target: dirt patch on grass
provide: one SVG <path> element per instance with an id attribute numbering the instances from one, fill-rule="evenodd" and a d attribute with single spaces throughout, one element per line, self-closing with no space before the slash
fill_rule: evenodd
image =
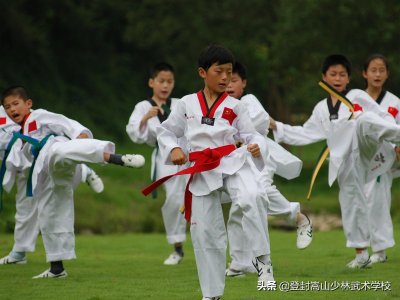
<path id="1" fill-rule="evenodd" d="M 313 224 L 313 230 L 316 231 L 330 231 L 330 230 L 342 228 L 342 222 L 340 216 L 333 214 L 319 214 L 317 215 L 311 214 L 308 215 L 311 220 Z M 269 216 L 268 218 L 269 226 L 272 228 L 286 230 L 296 230 L 296 225 L 291 223 L 286 219 L 282 217 Z"/>

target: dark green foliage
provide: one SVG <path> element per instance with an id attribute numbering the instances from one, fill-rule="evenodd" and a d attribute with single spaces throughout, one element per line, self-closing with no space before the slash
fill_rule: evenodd
<path id="1" fill-rule="evenodd" d="M 248 66 L 249 74 L 249 90 L 256 94 L 275 118 L 289 120 L 290 113 L 308 113 L 315 102 L 325 94 L 316 84 L 320 77 L 319 67 L 323 57 L 335 52 L 345 53 L 352 60 L 354 68 L 352 87 L 364 87 L 360 74 L 363 61 L 370 53 L 380 52 L 387 56 L 391 64 L 391 79 L 386 86 L 395 93 L 400 94 L 400 88 L 394 84 L 400 76 L 398 30 L 395 21 L 400 12 L 400 2 L 393 0 L 382 1 L 377 6 L 376 1 L 351 1 L 307 0 L 303 1 L 277 0 L 265 2 L 261 0 L 243 1 L 175 1 L 152 0 L 134 1 L 122 0 L 109 2 L 105 0 L 85 1 L 62 0 L 58 1 L 41 0 L 35 1 L 0 1 L 0 88 L 15 84 L 23 84 L 30 89 L 36 106 L 59 112 L 79 120 L 103 138 L 127 140 L 124 127 L 135 103 L 149 96 L 151 92 L 147 86 L 148 70 L 156 61 L 166 60 L 173 64 L 177 71 L 177 83 L 173 96 L 180 97 L 202 87 L 197 72 L 197 58 L 201 49 L 210 43 L 220 43 L 232 49 L 238 59 Z"/>

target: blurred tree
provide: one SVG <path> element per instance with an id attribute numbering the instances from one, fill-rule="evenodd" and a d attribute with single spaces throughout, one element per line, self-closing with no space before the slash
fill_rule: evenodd
<path id="1" fill-rule="evenodd" d="M 390 61 L 396 62 L 400 60 L 399 26 L 389 20 L 396 19 L 400 11 L 400 2 L 393 0 L 379 2 L 379 6 L 375 1 L 363 1 L 361 6 L 358 0 L 335 1 L 323 0 L 318 1 L 312 0 L 298 1 L 282 0 L 278 9 L 277 22 L 273 31 L 270 65 L 273 76 L 270 81 L 274 83 L 275 99 L 284 104 L 277 110 L 271 112 L 279 118 L 287 119 L 288 108 L 293 112 L 309 112 L 317 101 L 325 96 L 324 92 L 316 85 L 321 77 L 320 66 L 323 60 L 328 54 L 341 53 L 347 56 L 353 62 L 353 70 L 351 87 L 363 88 L 364 84 L 361 78 L 361 70 L 363 62 L 371 53 L 380 52 L 388 57 Z M 387 87 L 399 95 L 400 91 L 399 87 L 389 82 Z M 398 77 L 400 68 L 396 66 L 392 70 L 392 77 Z"/>
<path id="2" fill-rule="evenodd" d="M 140 0 L 95 0 L 91 1 L 65 0 L 54 1 L 48 0 L 16 0 L 10 2 L 0 1 L 0 88 L 15 84 L 22 84 L 28 87 L 35 101 L 35 107 L 42 107 L 75 118 L 93 130 L 97 136 L 129 142 L 125 132 L 125 125 L 136 102 L 148 97 L 151 91 L 147 86 L 148 70 L 155 62 L 166 60 L 176 67 L 176 86 L 173 96 L 180 97 L 201 88 L 202 83 L 197 74 L 197 58 L 202 48 L 211 43 L 223 44 L 233 51 L 237 59 L 247 66 L 249 75 L 249 91 L 257 95 L 274 118 L 286 120 L 294 113 L 308 114 L 316 101 L 324 96 L 324 92 L 317 86 L 320 65 L 325 56 L 334 52 L 344 53 L 352 60 L 354 67 L 352 86 L 363 87 L 360 71 L 362 62 L 371 52 L 383 52 L 391 62 L 391 78 L 387 88 L 400 95 L 400 88 L 394 84 L 400 75 L 400 67 L 396 62 L 400 59 L 398 25 L 395 21 L 400 12 L 400 2 L 394 0 L 374 1 L 340 0 L 334 2 L 326 0 L 273 0 L 268 2 L 261 0 L 238 1 Z"/>

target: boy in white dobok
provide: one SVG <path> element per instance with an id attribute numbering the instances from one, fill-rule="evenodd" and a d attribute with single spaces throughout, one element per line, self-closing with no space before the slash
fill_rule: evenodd
<path id="1" fill-rule="evenodd" d="M 221 46 L 211 45 L 203 50 L 198 59 L 198 73 L 204 81 L 204 89 L 196 93 L 185 96 L 179 101 L 167 120 L 163 122 L 157 130 L 160 149 L 170 154 L 169 163 L 182 165 L 189 159 L 195 165 L 176 174 L 191 174 L 185 195 L 185 217 L 189 221 L 201 289 L 204 299 L 220 299 L 223 295 L 225 283 L 226 251 L 227 239 L 221 204 L 221 194 L 224 190 L 232 200 L 232 206 L 240 206 L 243 213 L 243 228 L 250 241 L 249 245 L 259 272 L 259 284 L 265 284 L 273 279 L 267 227 L 263 205 L 257 202 L 258 189 L 255 171 L 251 166 L 253 162 L 260 171 L 264 166 L 264 156 L 267 152 L 264 138 L 258 134 L 249 119 L 248 111 L 240 101 L 225 93 L 231 77 L 234 58 L 230 51 Z M 185 135 L 190 154 L 187 155 L 176 140 Z M 168 176 L 142 191 L 146 194 L 171 176 Z M 239 138 L 245 143 L 242 147 L 236 148 L 234 141 Z"/>
<path id="2" fill-rule="evenodd" d="M 370 258 L 372 263 L 378 263 L 387 261 L 386 249 L 394 246 L 395 244 L 393 233 L 393 225 L 390 213 L 391 201 L 391 189 L 393 176 L 399 176 L 389 171 L 375 178 L 374 178 L 365 185 L 365 191 L 368 202 L 368 210 L 370 234 L 370 246 L 373 253 Z M 398 97 L 384 89 L 384 85 L 389 76 L 389 66 L 386 58 L 380 54 L 373 54 L 366 60 L 363 70 L 363 75 L 367 84 L 366 91 L 376 103 L 380 105 L 383 109 L 392 115 L 397 124 L 400 124 L 400 101 Z M 397 148 L 397 152 L 400 150 Z"/>
<path id="3" fill-rule="evenodd" d="M 17 138 L 6 160 L 7 171 L 9 175 L 5 177 L 5 186 L 11 186 L 16 172 L 32 168 L 32 172 L 27 181 L 29 195 L 35 197 L 38 202 L 38 213 L 39 227 L 43 240 L 47 259 L 51 268 L 32 278 L 60 278 L 68 276 L 61 261 L 76 258 L 75 253 L 73 191 L 73 180 L 78 162 L 111 163 L 129 167 L 140 167 L 145 163 L 142 155 L 122 155 L 114 154 L 114 143 L 93 139 L 90 131 L 77 122 L 58 114 L 52 113 L 42 109 L 31 111 L 32 101 L 23 87 L 15 86 L 5 90 L 2 96 L 2 104 L 7 114 L 13 121 L 21 126 L 21 132 L 13 135 Z"/>
<path id="4" fill-rule="evenodd" d="M 25 264 L 27 261 L 26 256 L 26 252 L 31 252 L 35 251 L 36 240 L 39 233 L 39 225 L 37 217 L 37 203 L 36 198 L 30 197 L 26 195 L 26 191 L 28 175 L 28 170 L 18 172 L 17 179 L 16 207 L 14 237 L 14 244 L 11 252 L 6 256 L 0 259 L 0 265 L 5 264 Z M 74 179 L 74 187 L 82 182 L 86 182 L 92 189 L 95 193 L 101 193 L 104 188 L 103 182 L 95 172 L 85 164 L 79 164 L 76 168 Z M 3 153 L 0 153 L 0 157 L 4 158 L 4 153 L 12 137 L 14 132 L 20 132 L 21 126 L 13 122 L 7 115 L 4 110 L 3 106 L 0 106 L 0 148 Z"/>
<path id="5" fill-rule="evenodd" d="M 247 72 L 245 67 L 240 63 L 236 61 L 233 67 L 232 77 L 227 89 L 228 94 L 233 97 L 238 99 L 245 104 L 249 112 L 251 120 L 257 131 L 267 139 L 269 154 L 267 157 L 266 165 L 262 172 L 258 180 L 267 197 L 262 196 L 268 215 L 288 215 L 290 222 L 297 224 L 297 248 L 304 249 L 309 246 L 312 240 L 312 226 L 308 217 L 300 212 L 300 204 L 297 202 L 289 202 L 280 192 L 273 183 L 273 177 L 275 173 L 287 179 L 293 179 L 299 175 L 302 167 L 302 162 L 296 157 L 282 147 L 266 136 L 268 132 L 269 122 L 269 115 L 258 100 L 254 95 L 245 93 L 245 89 L 247 84 Z M 243 234 L 240 215 L 236 211 L 234 206 L 230 211 L 227 227 L 230 253 L 232 260 L 229 267 L 225 272 L 228 277 L 242 276 L 247 272 L 253 272 L 254 268 L 252 264 L 252 259 L 251 254 L 248 250 L 248 239 Z"/>
<path id="6" fill-rule="evenodd" d="M 346 265 L 350 268 L 365 268 L 372 264 L 366 249 L 370 242 L 369 238 L 367 202 L 364 190 L 364 184 L 373 178 L 381 175 L 391 168 L 396 156 L 391 143 L 400 143 L 400 126 L 395 125 L 392 117 L 384 111 L 362 90 L 346 90 L 351 72 L 351 64 L 345 56 L 335 54 L 327 57 L 322 66 L 322 79 L 335 89 L 339 94 L 334 93 L 318 103 L 315 107 L 311 116 L 302 126 L 292 126 L 271 120 L 270 126 L 274 131 L 274 137 L 277 142 L 282 142 L 293 145 L 305 145 L 326 139 L 330 151 L 329 170 L 328 178 L 331 186 L 337 177 L 339 186 L 339 197 L 344 231 L 348 247 L 356 249 L 356 257 Z M 354 105 L 354 119 L 349 108 L 340 101 L 340 93 L 344 94 Z"/>
<path id="7" fill-rule="evenodd" d="M 155 65 L 150 72 L 149 87 L 153 89 L 153 94 L 151 98 L 137 103 L 130 117 L 126 130 L 132 141 L 136 143 L 146 143 L 154 148 L 152 155 L 152 168 L 151 179 L 155 180 L 178 171 L 181 167 L 172 165 L 166 165 L 157 144 L 156 128 L 165 120 L 176 105 L 179 99 L 175 98 L 170 98 L 174 85 L 174 69 L 170 64 L 162 62 Z M 174 250 L 164 262 L 165 265 L 176 265 L 182 260 L 184 255 L 182 243 L 186 240 L 186 222 L 179 210 L 182 205 L 184 197 L 184 188 L 186 183 L 185 176 L 177 176 L 164 183 L 166 196 L 165 202 L 162 208 L 162 215 L 167 236 L 167 240 L 169 244 L 174 245 Z M 184 138 L 179 141 L 180 146 L 185 148 Z"/>

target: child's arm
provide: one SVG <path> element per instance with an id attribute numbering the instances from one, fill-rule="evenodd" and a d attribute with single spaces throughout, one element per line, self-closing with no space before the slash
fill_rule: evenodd
<path id="1" fill-rule="evenodd" d="M 237 116 L 233 124 L 238 130 L 239 139 L 243 141 L 247 145 L 247 149 L 251 154 L 253 158 L 253 161 L 259 170 L 263 170 L 268 153 L 265 137 L 258 133 L 251 122 L 247 121 L 250 119 L 249 113 L 247 109 L 244 104 L 240 103 L 235 107 L 235 112 Z"/>
<path id="2" fill-rule="evenodd" d="M 32 113 L 37 113 L 37 119 L 41 126 L 47 126 L 51 132 L 57 135 L 62 135 L 66 136 L 71 139 L 75 139 L 82 134 L 84 134 L 89 138 L 94 138 L 90 130 L 82 125 L 78 122 L 74 120 L 68 118 L 63 115 L 50 112 L 42 109 L 38 109 Z"/>
<path id="3" fill-rule="evenodd" d="M 156 107 L 149 107 L 149 101 L 142 101 L 137 104 L 134 109 L 132 113 L 126 126 L 126 131 L 131 140 L 135 143 L 140 143 L 138 144 L 146 143 L 152 146 L 156 146 L 156 139 L 157 139 L 155 130 L 151 130 L 148 122 L 152 117 L 157 116 L 158 110 Z"/>
<path id="4" fill-rule="evenodd" d="M 274 138 L 277 143 L 281 143 L 282 142 L 291 145 L 306 145 L 310 144 L 326 139 L 326 136 L 322 127 L 322 121 L 318 120 L 317 113 L 317 106 L 316 106 L 310 118 L 301 126 L 293 126 L 281 123 L 276 121 L 271 118 L 270 127 L 273 131 Z"/>
<path id="5" fill-rule="evenodd" d="M 270 117 L 269 115 L 260 102 L 254 95 L 250 94 L 249 94 L 242 97 L 241 101 L 245 102 L 252 122 L 256 130 L 262 135 L 266 135 L 268 132 L 268 130 L 270 122 Z"/>
<path id="6" fill-rule="evenodd" d="M 182 98 L 171 112 L 167 120 L 157 127 L 157 139 L 159 147 L 162 152 L 162 157 L 165 157 L 165 163 L 168 164 L 172 163 L 177 164 L 182 161 L 187 159 L 183 159 L 182 153 L 177 152 L 179 148 L 183 152 L 179 143 L 178 139 L 184 135 L 185 130 L 187 121 L 185 115 L 186 108 L 185 105 L 184 98 Z M 171 156 L 174 149 L 174 157 Z M 175 158 L 176 162 L 173 161 Z"/>

